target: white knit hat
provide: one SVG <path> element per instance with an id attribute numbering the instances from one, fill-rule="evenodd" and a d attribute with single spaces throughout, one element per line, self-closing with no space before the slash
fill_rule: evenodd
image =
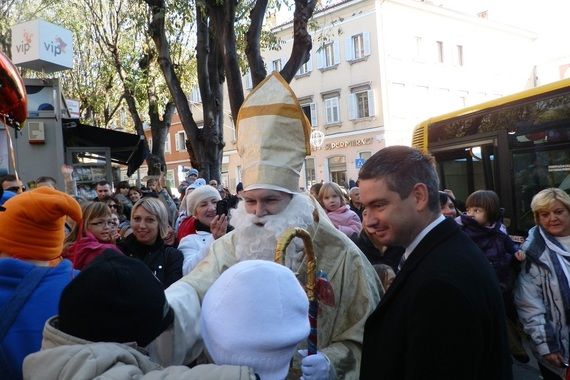
<path id="1" fill-rule="evenodd" d="M 194 190 L 188 195 L 187 206 L 187 210 L 190 215 L 194 215 L 196 209 L 200 202 L 206 199 L 211 198 L 215 198 L 216 201 L 219 201 L 221 198 L 220 194 L 217 189 L 211 186 L 200 186 Z"/>
<path id="2" fill-rule="evenodd" d="M 240 365 L 250 366 L 264 380 L 282 380 L 286 378 L 289 369 L 289 365 L 297 344 L 307 338 L 310 328 L 308 317 L 308 298 L 292 271 L 284 266 L 266 260 L 248 260 L 235 264 L 225 271 L 209 289 L 203 299 L 201 318 L 201 333 L 207 350 L 215 364 Z"/>

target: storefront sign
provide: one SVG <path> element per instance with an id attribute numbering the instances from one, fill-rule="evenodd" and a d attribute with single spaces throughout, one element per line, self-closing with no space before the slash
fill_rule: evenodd
<path id="1" fill-rule="evenodd" d="M 324 149 L 326 150 L 330 150 L 349 147 L 358 146 L 369 145 L 373 143 L 373 138 L 371 137 L 367 137 L 365 138 L 361 138 L 349 140 L 345 140 L 336 142 L 332 142 L 327 144 L 325 144 Z"/>

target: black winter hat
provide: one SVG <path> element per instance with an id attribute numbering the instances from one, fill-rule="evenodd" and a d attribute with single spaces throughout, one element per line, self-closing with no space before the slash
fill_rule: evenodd
<path id="1" fill-rule="evenodd" d="M 111 250 L 107 250 L 96 259 L 65 287 L 60 298 L 59 309 L 59 328 L 65 333 L 94 342 L 117 342 L 122 343 L 135 342 L 142 347 L 146 346 L 172 324 L 174 315 L 165 297 L 163 285 L 143 262 L 117 253 Z"/>

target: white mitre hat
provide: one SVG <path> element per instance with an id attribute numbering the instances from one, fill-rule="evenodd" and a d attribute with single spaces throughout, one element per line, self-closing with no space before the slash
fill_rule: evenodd
<path id="1" fill-rule="evenodd" d="M 252 91 L 241 106 L 237 119 L 238 133 L 237 149 L 243 163 L 242 180 L 245 191 L 256 189 L 267 189 L 295 193 L 299 191 L 299 184 L 300 172 L 306 156 L 310 154 L 310 136 L 311 126 L 300 105 L 296 96 L 288 84 L 278 72 L 273 72 Z"/>

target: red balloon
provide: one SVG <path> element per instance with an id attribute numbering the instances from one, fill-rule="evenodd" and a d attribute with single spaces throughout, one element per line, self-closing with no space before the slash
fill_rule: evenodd
<path id="1" fill-rule="evenodd" d="M 23 123 L 27 117 L 27 96 L 24 83 L 17 69 L 8 57 L 4 53 L 0 52 L 0 114 L 5 115 L 19 123 Z"/>

